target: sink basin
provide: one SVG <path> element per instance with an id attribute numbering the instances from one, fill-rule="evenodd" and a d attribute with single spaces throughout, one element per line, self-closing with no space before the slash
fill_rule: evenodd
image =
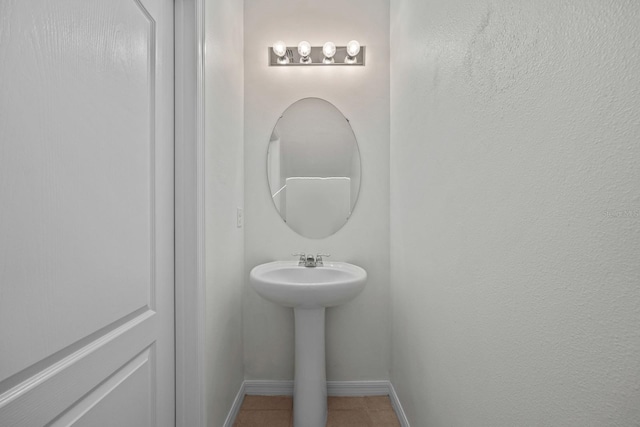
<path id="1" fill-rule="evenodd" d="M 342 304 L 353 298 L 361 292 L 365 285 L 367 275 L 365 270 L 360 267 L 345 262 L 325 262 L 323 267 L 308 267 L 300 266 L 294 261 L 277 261 L 256 266 L 250 273 L 250 281 L 256 292 L 266 299 L 284 306 L 298 308 L 330 307 Z"/>
<path id="2" fill-rule="evenodd" d="M 327 419 L 327 397 L 325 355 L 325 308 L 343 304 L 358 295 L 364 287 L 367 276 L 366 271 L 360 267 L 344 262 L 325 262 L 323 266 L 311 267 L 299 266 L 297 261 L 277 261 L 255 266 L 250 273 L 250 281 L 256 292 L 264 298 L 278 304 L 293 308 L 295 327 L 295 357 L 294 408 L 293 415 L 294 427 L 325 427 Z"/>

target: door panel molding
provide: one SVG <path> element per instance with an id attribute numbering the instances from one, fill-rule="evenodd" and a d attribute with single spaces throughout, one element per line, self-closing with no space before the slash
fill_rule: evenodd
<path id="1" fill-rule="evenodd" d="M 51 371 L 58 372 L 62 370 L 55 367 L 72 362 L 81 352 L 91 351 L 90 345 L 96 346 L 101 339 L 108 339 L 109 334 L 120 334 L 133 327 L 138 323 L 144 320 L 153 313 L 149 306 L 144 306 L 119 319 L 99 330 L 79 340 L 65 348 L 15 374 L 0 383 L 0 408 L 2 408 L 6 396 L 9 396 L 10 391 L 26 387 L 33 383 L 38 383 L 46 373 Z"/>
<path id="2" fill-rule="evenodd" d="M 39 3 L 30 17 L 28 8 L 3 4 L 2 9 L 16 27 L 4 34 L 2 52 L 9 66 L 0 67 L 5 84 L 0 84 L 5 100 L 0 103 L 0 116 L 8 117 L 1 130 L 6 130 L 5 159 L 0 160 L 0 180 L 9 190 L 1 193 L 8 208 L 0 229 L 4 245 L 0 246 L 0 267 L 3 271 L 3 297 L 0 301 L 0 332 L 6 347 L 0 365 L 0 394 L 16 384 L 30 367 L 61 354 L 144 304 L 157 309 L 156 183 L 156 73 L 161 71 L 156 65 L 157 24 L 140 0 L 107 0 L 103 2 L 75 1 Z M 82 304 L 71 304 L 68 295 L 74 295 Z M 130 185 L 118 176 L 134 176 Z M 28 151 L 35 143 L 40 149 Z"/>
<path id="3" fill-rule="evenodd" d="M 147 45 L 148 77 L 149 105 L 149 174 L 150 214 L 150 274 L 149 305 L 152 309 L 156 309 L 156 212 L 156 130 L 156 45 L 157 41 L 156 22 L 141 0 L 130 0 L 137 6 L 141 13 L 147 20 L 149 25 Z"/>
<path id="4" fill-rule="evenodd" d="M 130 355 L 120 350 L 129 346 L 140 346 L 147 347 L 153 343 L 148 341 L 152 331 L 156 328 L 155 322 L 156 312 L 147 310 L 135 318 L 61 360 L 44 371 L 0 395 L 0 426 L 23 425 L 45 425 L 72 405 L 90 390 L 94 388 L 130 360 Z"/>
<path id="5" fill-rule="evenodd" d="M 68 426 L 80 420 L 94 408 L 114 393 L 118 393 L 118 389 L 133 376 L 146 369 L 146 373 L 148 387 L 144 390 L 138 390 L 136 394 L 146 391 L 146 395 L 149 403 L 147 410 L 148 425 L 152 426 L 155 425 L 155 406 L 156 402 L 155 397 L 156 393 L 155 388 L 156 385 L 151 374 L 155 368 L 155 345 L 153 344 L 124 365 L 108 378 L 84 396 L 81 399 L 51 422 L 48 426 L 54 427 L 61 426 Z M 138 426 L 143 427 L 143 423 Z"/>

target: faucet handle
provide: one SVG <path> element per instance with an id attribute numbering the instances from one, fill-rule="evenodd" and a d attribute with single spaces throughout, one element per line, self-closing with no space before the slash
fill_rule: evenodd
<path id="1" fill-rule="evenodd" d="M 292 256 L 298 256 L 299 258 L 299 265 L 304 265 L 306 261 L 306 254 L 304 253 L 293 253 Z"/>
<path id="2" fill-rule="evenodd" d="M 320 266 L 323 266 L 323 257 L 329 257 L 332 255 L 328 254 L 317 254 L 316 257 L 316 264 Z"/>

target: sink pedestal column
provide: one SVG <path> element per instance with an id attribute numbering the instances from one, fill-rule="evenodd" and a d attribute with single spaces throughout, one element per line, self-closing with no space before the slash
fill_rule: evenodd
<path id="1" fill-rule="evenodd" d="M 327 416 L 327 395 L 325 357 L 325 308 L 294 308 L 295 322 L 295 370 L 294 393 L 294 427 L 325 427 Z"/>

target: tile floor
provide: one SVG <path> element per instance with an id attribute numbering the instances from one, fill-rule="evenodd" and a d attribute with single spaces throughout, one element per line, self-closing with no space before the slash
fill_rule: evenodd
<path id="1" fill-rule="evenodd" d="M 328 397 L 328 414 L 327 427 L 400 427 L 399 423 L 388 396 L 368 396 L 364 397 Z M 293 422 L 292 412 L 293 408 L 293 400 L 291 396 L 252 396 L 246 395 L 233 427 L 293 427 Z"/>

